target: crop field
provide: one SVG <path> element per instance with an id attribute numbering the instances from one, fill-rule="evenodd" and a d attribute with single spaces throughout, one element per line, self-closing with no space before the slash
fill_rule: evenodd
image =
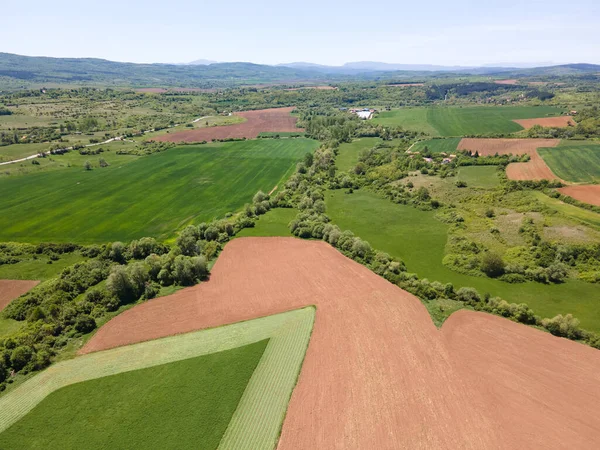
<path id="1" fill-rule="evenodd" d="M 165 134 L 152 138 L 157 141 L 176 142 L 192 142 L 210 141 L 214 139 L 229 139 L 234 138 L 238 139 L 243 138 L 252 139 L 258 137 L 261 132 L 286 132 L 301 133 L 305 130 L 296 127 L 297 118 L 289 114 L 294 110 L 293 106 L 288 108 L 275 108 L 271 109 L 237 112 L 234 114 L 246 119 L 245 122 L 232 125 L 215 127 L 201 128 L 193 130 Z"/>
<path id="2" fill-rule="evenodd" d="M 411 151 L 423 151 L 426 147 L 433 153 L 440 153 L 444 152 L 448 154 L 452 154 L 456 152 L 459 143 L 462 138 L 447 138 L 445 139 L 432 139 L 418 142 L 412 147 Z"/>
<path id="3" fill-rule="evenodd" d="M 27 381 L 16 389 L 0 399 L 0 447 L 14 448 L 16 442 L 26 442 L 47 448 L 93 448 L 105 447 L 112 443 L 128 442 L 127 448 L 146 448 L 162 441 L 161 447 L 240 448 L 272 448 L 276 442 L 290 396 L 301 368 L 314 320 L 314 308 L 307 308 L 225 326 L 160 339 L 83 356 L 57 364 Z"/>
<path id="4" fill-rule="evenodd" d="M 290 174 L 298 160 L 316 147 L 316 142 L 308 139 L 284 139 L 221 143 L 202 146 L 177 148 L 137 159 L 121 166 L 112 165 L 106 168 L 87 171 L 73 167 L 62 170 L 0 180 L 0 239 L 31 242 L 48 241 L 102 242 L 133 239 L 145 236 L 168 238 L 179 228 L 189 223 L 198 223 L 219 217 L 244 205 L 259 189 L 268 192 Z"/>
<path id="5" fill-rule="evenodd" d="M 398 448 L 415 448 L 423 443 L 423 434 L 402 432 L 428 423 L 426 437 L 432 448 L 457 448 L 468 441 L 478 448 L 523 446 L 537 449 L 548 439 L 567 439 L 579 448 L 588 448 L 598 435 L 585 430 L 597 428 L 599 417 L 584 413 L 600 400 L 600 394 L 594 386 L 600 364 L 600 355 L 593 349 L 505 319 L 471 311 L 461 311 L 446 321 L 440 332 L 432 322 L 421 301 L 344 256 L 326 243 L 287 238 L 247 238 L 230 241 L 214 266 L 210 281 L 137 306 L 110 321 L 88 342 L 88 351 L 154 337 L 162 333 L 183 331 L 192 326 L 214 326 L 311 304 L 316 305 L 316 320 L 299 378 L 290 400 L 280 438 L 259 443 L 244 440 L 255 436 L 248 427 L 238 441 L 228 440 L 231 424 L 220 446 L 226 448 Z M 492 363 L 498 369 L 493 381 L 482 375 Z M 248 407 L 248 420 L 260 418 L 261 414 Z M 266 376 L 265 390 L 272 393 L 272 376 Z M 564 379 L 576 376 L 578 383 L 564 383 Z M 476 358 L 467 353 L 470 346 L 478 353 Z M 230 423 L 247 423 L 235 418 L 240 406 Z M 554 402 L 539 402 L 550 395 Z M 248 387 L 261 368 L 262 359 Z M 541 433 L 529 432 L 534 425 Z M 481 346 L 483 340 L 496 343 Z"/>
<path id="6" fill-rule="evenodd" d="M 378 138 L 364 138 L 354 139 L 352 143 L 341 143 L 338 149 L 338 154 L 336 158 L 336 166 L 339 171 L 349 171 L 355 167 L 359 160 L 360 153 L 364 150 L 368 150 L 374 147 L 378 143 L 383 141 Z"/>
<path id="7" fill-rule="evenodd" d="M 574 198 L 582 202 L 587 203 L 598 206 L 600 206 L 600 185 L 595 184 L 593 185 L 576 185 L 568 186 L 558 189 L 561 193 Z"/>
<path id="8" fill-rule="evenodd" d="M 555 116 L 560 115 L 562 110 L 555 107 L 515 106 L 483 107 L 478 107 L 416 108 L 408 108 L 382 112 L 372 120 L 376 123 L 389 126 L 397 125 L 409 130 L 421 131 L 433 136 L 448 136 L 483 135 L 497 133 L 513 133 L 523 130 L 522 126 L 513 121 L 517 119 L 524 119 L 543 118 L 550 115 Z"/>
<path id="9" fill-rule="evenodd" d="M 580 319 L 582 327 L 595 331 L 600 331 L 600 291 L 592 284 L 576 280 L 570 280 L 561 284 L 548 285 L 532 282 L 512 284 L 489 278 L 466 275 L 456 272 L 445 266 L 442 262 L 448 237 L 448 226 L 434 218 L 434 212 L 419 210 L 410 206 L 395 204 L 366 191 L 358 191 L 350 195 L 339 190 L 328 193 L 326 197 L 327 213 L 334 223 L 353 232 L 370 243 L 376 249 L 381 250 L 401 259 L 406 263 L 409 272 L 417 273 L 420 278 L 426 278 L 431 281 L 450 282 L 457 288 L 464 286 L 473 287 L 480 292 L 498 296 L 510 302 L 528 304 L 541 317 L 553 317 L 557 314 L 571 313 Z"/>
<path id="10" fill-rule="evenodd" d="M 565 144 L 556 148 L 542 148 L 537 151 L 545 162 L 557 176 L 566 181 L 577 183 L 595 183 L 600 182 L 600 145 L 596 144 L 569 146 L 566 141 Z"/>
<path id="11" fill-rule="evenodd" d="M 22 295 L 37 285 L 40 281 L 14 280 L 4 279 L 0 279 L 0 312 L 7 306 L 9 302 Z"/>

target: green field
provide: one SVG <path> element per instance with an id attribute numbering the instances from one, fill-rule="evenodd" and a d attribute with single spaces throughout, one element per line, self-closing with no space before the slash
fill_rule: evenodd
<path id="1" fill-rule="evenodd" d="M 532 192 L 536 199 L 549 208 L 554 210 L 565 216 L 592 227 L 596 229 L 600 230 L 600 214 L 572 205 L 565 203 L 558 199 L 552 198 L 540 192 Z"/>
<path id="2" fill-rule="evenodd" d="M 359 160 L 360 153 L 364 150 L 368 150 L 374 147 L 378 143 L 383 141 L 379 138 L 366 138 L 354 139 L 351 143 L 342 143 L 338 149 L 338 154 L 336 158 L 336 166 L 339 171 L 349 171 L 355 167 Z"/>
<path id="3" fill-rule="evenodd" d="M 317 142 L 307 139 L 268 139 L 181 147 L 133 160 L 125 164 L 85 171 L 78 167 L 65 168 L 61 170 L 0 179 L 0 240 L 34 242 L 47 241 L 102 242 L 133 239 L 145 236 L 152 236 L 162 239 L 172 236 L 177 229 L 187 224 L 207 221 L 239 208 L 249 201 L 258 190 L 269 191 L 284 180 L 293 170 L 297 161 L 316 147 Z"/>
<path id="4" fill-rule="evenodd" d="M 54 364 L 51 368 L 36 375 L 0 397 L 0 448 L 213 448 L 220 443 L 219 448 L 229 449 L 275 448 L 291 394 L 297 381 L 314 323 L 315 307 L 305 308 L 224 326 L 158 339 L 81 356 Z M 242 348 L 255 343 L 254 348 Z"/>
<path id="5" fill-rule="evenodd" d="M 51 278 L 59 274 L 65 268 L 73 265 L 78 262 L 85 260 L 78 252 L 73 253 L 62 254 L 57 261 L 51 261 L 49 257 L 45 255 L 36 255 L 38 259 L 30 259 L 14 264 L 6 264 L 0 265 L 0 279 L 29 280 L 43 280 Z"/>
<path id="6" fill-rule="evenodd" d="M 78 383 L 61 389 L 51 394 L 21 420 L 0 435 L 0 448 L 90 449 L 99 448 L 126 448 L 130 449 L 167 448 L 193 448 L 213 449 L 217 448 L 246 387 L 267 345 L 268 340 L 221 352 Z"/>
<path id="7" fill-rule="evenodd" d="M 0 146 L 0 162 L 8 161 L 18 159 L 24 158 L 37 153 L 46 151 L 50 148 L 51 144 L 47 143 L 35 143 L 33 144 L 16 144 L 5 146 Z"/>
<path id="8" fill-rule="evenodd" d="M 235 237 L 248 237 L 253 236 L 257 237 L 280 236 L 292 236 L 288 224 L 295 218 L 298 213 L 298 210 L 294 208 L 276 208 L 269 211 L 265 214 L 259 217 L 253 228 L 246 228 L 237 233 Z"/>
<path id="9" fill-rule="evenodd" d="M 596 183 L 600 182 L 600 144 L 578 145 L 569 146 L 567 143 L 556 148 L 541 148 L 537 150 L 546 163 L 557 176 L 566 181 L 577 183 Z"/>
<path id="10" fill-rule="evenodd" d="M 448 233 L 448 226 L 436 220 L 432 211 L 422 211 L 410 206 L 395 204 L 367 191 L 357 191 L 353 194 L 346 194 L 340 190 L 328 192 L 326 196 L 327 212 L 332 221 L 343 229 L 351 230 L 358 236 L 366 240 L 375 248 L 386 252 L 405 261 L 409 272 L 417 273 L 420 278 L 426 278 L 431 281 L 450 282 L 457 288 L 464 286 L 476 288 L 481 294 L 488 293 L 494 296 L 499 296 L 510 302 L 527 303 L 540 317 L 552 317 L 557 314 L 573 313 L 581 322 L 582 327 L 594 331 L 600 331 L 600 291 L 596 285 L 572 279 L 562 284 L 547 285 L 533 282 L 518 284 L 511 284 L 490 278 L 465 275 L 454 271 L 442 264 Z"/>
<path id="11" fill-rule="evenodd" d="M 538 118 L 561 115 L 562 110 L 556 107 L 508 106 L 489 107 L 485 106 L 476 106 L 474 107 L 458 107 L 408 108 L 382 112 L 372 120 L 376 123 L 387 126 L 401 126 L 408 130 L 423 132 L 432 136 L 450 136 L 481 135 L 497 133 L 514 133 L 524 129 L 512 120 L 517 119 Z"/>
<path id="12" fill-rule="evenodd" d="M 440 153 L 444 152 L 448 154 L 452 154 L 457 151 L 457 147 L 461 139 L 462 138 L 449 138 L 445 139 L 433 139 L 416 142 L 411 151 L 423 151 L 426 146 L 432 153 Z"/>
<path id="13" fill-rule="evenodd" d="M 472 187 L 489 189 L 498 186 L 500 183 L 500 179 L 498 175 L 498 170 L 497 166 L 462 166 L 457 169 L 457 175 L 456 180 L 465 181 L 468 187 Z"/>

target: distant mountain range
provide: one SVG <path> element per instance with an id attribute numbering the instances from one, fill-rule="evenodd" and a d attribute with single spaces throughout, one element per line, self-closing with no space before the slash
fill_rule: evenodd
<path id="1" fill-rule="evenodd" d="M 0 52 L 0 87 L 22 83 L 61 83 L 130 86 L 192 87 L 207 88 L 274 83 L 291 84 L 303 82 L 320 83 L 337 82 L 351 80 L 395 80 L 449 76 L 453 73 L 464 75 L 472 74 L 502 77 L 592 75 L 600 74 L 600 65 L 588 64 L 574 64 L 529 68 L 501 67 L 472 67 L 417 64 L 394 64 L 368 61 L 348 63 L 341 66 L 329 66 L 300 62 L 278 65 L 263 65 L 244 62 L 222 63 L 201 59 L 185 64 L 146 64 L 124 63 L 92 58 L 66 58 L 32 57 Z"/>

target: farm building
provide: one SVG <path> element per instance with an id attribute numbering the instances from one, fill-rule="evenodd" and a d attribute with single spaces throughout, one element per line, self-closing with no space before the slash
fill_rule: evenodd
<path id="1" fill-rule="evenodd" d="M 371 119 L 376 111 L 375 109 L 363 108 L 365 109 L 351 109 L 350 112 L 357 115 L 360 119 L 367 120 Z"/>

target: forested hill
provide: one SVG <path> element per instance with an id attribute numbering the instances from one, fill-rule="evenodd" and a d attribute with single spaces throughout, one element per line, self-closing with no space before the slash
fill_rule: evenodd
<path id="1" fill-rule="evenodd" d="M 317 81 L 324 76 L 315 72 L 285 67 L 261 65 L 249 63 L 226 63 L 203 65 L 140 64 L 116 62 L 101 59 L 87 58 L 65 58 L 33 57 L 4 53 L 0 53 L 0 84 L 2 79 L 20 80 L 24 82 L 49 83 L 92 83 L 118 85 L 198 87 L 203 88 L 232 86 L 233 85 L 278 82 Z"/>

